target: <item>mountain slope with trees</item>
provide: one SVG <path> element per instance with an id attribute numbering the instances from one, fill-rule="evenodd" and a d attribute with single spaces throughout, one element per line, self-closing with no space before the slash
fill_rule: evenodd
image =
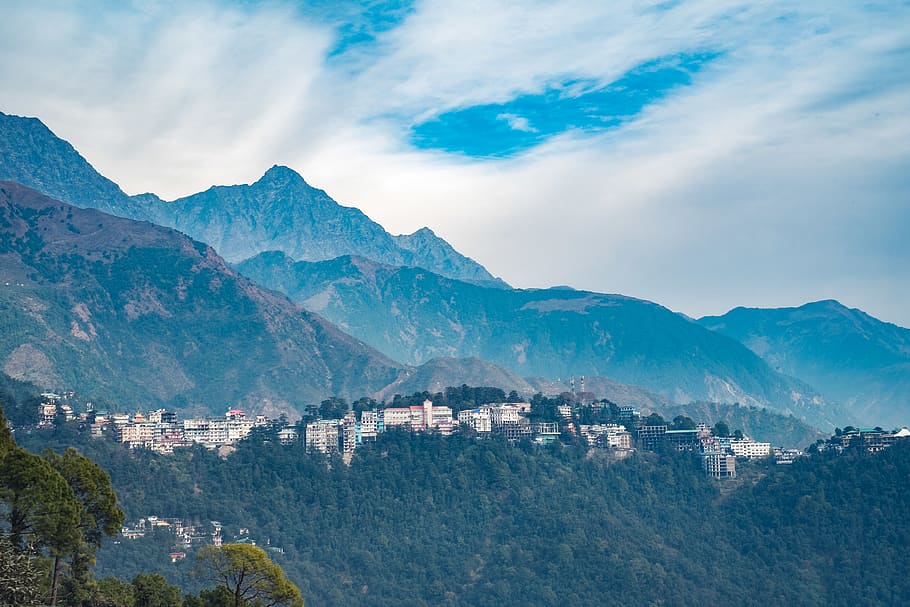
<path id="1" fill-rule="evenodd" d="M 910 442 L 905 441 L 881 453 L 820 453 L 787 466 L 760 463 L 741 467 L 737 481 L 713 481 L 705 477 L 697 458 L 685 453 L 641 453 L 619 461 L 571 446 L 547 448 L 444 436 L 385 433 L 375 446 L 358 449 L 350 467 L 258 434 L 225 459 L 200 447 L 165 457 L 126 451 L 106 441 L 76 438 L 92 456 L 107 467 L 130 519 L 151 514 L 181 517 L 189 521 L 220 520 L 229 536 L 243 527 L 261 544 L 283 549 L 275 557 L 310 605 L 352 605 L 678 605 L 735 603 L 745 605 L 897 605 L 910 600 L 908 530 L 904 524 L 910 496 L 902 487 L 910 472 Z M 99 573 L 128 579 L 137 569 L 182 581 L 191 563 L 170 563 L 166 537 L 157 536 L 105 546 L 99 558 Z M 53 439 L 31 436 L 33 446 L 54 445 Z"/>
<path id="2" fill-rule="evenodd" d="M 834 421 L 850 417 L 816 399 L 814 389 L 778 373 L 740 343 L 705 329 L 695 323 L 656 304 L 629 297 L 563 289 L 502 290 L 456 281 L 420 269 L 387 266 L 361 258 L 347 256 L 324 262 L 296 262 L 278 252 L 270 252 L 240 264 L 237 269 L 257 282 L 285 293 L 305 307 L 326 317 L 353 335 L 394 358 L 416 365 L 435 357 L 476 357 L 498 364 L 523 377 L 567 378 L 571 376 L 606 376 L 617 382 L 642 386 L 670 400 L 683 403 L 699 400 L 753 404 L 793 413 L 820 427 L 833 427 Z"/>
<path id="3" fill-rule="evenodd" d="M 0 365 L 6 374 L 44 387 L 70 387 L 105 402 L 147 409 L 163 405 L 219 411 L 237 405 L 275 415 L 282 411 L 293 412 L 330 395 L 355 396 L 376 391 L 396 379 L 404 368 L 354 339 L 320 317 L 304 311 L 280 295 L 260 288 L 233 271 L 212 249 L 170 229 L 124 219 L 54 201 L 20 185 L 0 182 L 0 290 Z"/>

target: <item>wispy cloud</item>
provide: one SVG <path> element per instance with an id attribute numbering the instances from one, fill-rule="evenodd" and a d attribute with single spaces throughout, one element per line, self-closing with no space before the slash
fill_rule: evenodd
<path id="1" fill-rule="evenodd" d="M 171 198 L 216 184 L 252 180 L 274 161 L 289 164 L 344 203 L 356 205 L 395 232 L 427 225 L 513 283 L 526 286 L 562 284 L 647 297 L 695 316 L 742 304 L 782 305 L 831 296 L 910 326 L 910 257 L 905 236 L 910 226 L 910 7 L 907 3 L 771 2 L 488 2 L 428 0 L 414 3 L 245 2 L 98 4 L 12 2 L 0 23 L 0 53 L 16 60 L 0 63 L 1 110 L 39 116 L 129 192 L 152 190 Z M 668 82 L 627 80 L 643 67 L 674 57 L 709 57 L 692 68 L 682 65 Z"/>

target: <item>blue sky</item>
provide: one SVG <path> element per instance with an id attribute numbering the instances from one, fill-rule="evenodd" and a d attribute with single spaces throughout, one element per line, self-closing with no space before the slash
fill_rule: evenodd
<path id="1" fill-rule="evenodd" d="M 910 327 L 910 105 L 910 3 L 685 1 L 669 2 L 524 1 L 312 2 L 207 0 L 190 3 L 164 0 L 39 2 L 5 2 L 0 33 L 0 111 L 39 117 L 130 194 L 149 190 L 171 199 L 217 184 L 251 182 L 274 163 L 289 165 L 344 204 L 357 206 L 396 234 L 427 226 L 516 286 L 559 284 L 648 298 L 693 316 L 723 312 L 737 305 L 778 306 L 831 297 Z"/>

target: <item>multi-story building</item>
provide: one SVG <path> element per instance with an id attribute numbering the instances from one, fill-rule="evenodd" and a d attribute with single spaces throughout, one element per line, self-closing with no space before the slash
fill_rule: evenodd
<path id="1" fill-rule="evenodd" d="M 306 450 L 309 452 L 319 452 L 327 454 L 338 453 L 340 449 L 339 441 L 340 435 L 340 420 L 320 420 L 306 424 L 305 437 Z"/>
<path id="2" fill-rule="evenodd" d="M 698 429 L 690 430 L 667 430 L 663 435 L 663 441 L 669 446 L 679 451 L 700 451 L 702 445 Z"/>
<path id="3" fill-rule="evenodd" d="M 756 442 L 749 438 L 731 439 L 729 442 L 729 448 L 733 454 L 739 457 L 745 457 L 751 459 L 757 459 L 770 456 L 772 451 L 771 443 L 760 442 Z"/>
<path id="4" fill-rule="evenodd" d="M 716 478 L 736 478 L 736 456 L 724 453 L 711 452 L 703 454 L 703 461 L 704 469 L 707 475 Z"/>
<path id="5" fill-rule="evenodd" d="M 340 434 L 341 452 L 345 454 L 351 454 L 355 450 L 357 443 L 357 427 L 356 416 L 353 411 L 349 411 L 340 422 Z"/>
<path id="6" fill-rule="evenodd" d="M 411 412 L 410 408 L 387 408 L 382 411 L 382 421 L 385 429 L 404 426 L 410 426 L 411 422 Z"/>
<path id="7" fill-rule="evenodd" d="M 559 427 L 557 422 L 541 422 L 534 425 L 534 429 L 536 442 L 542 444 L 550 444 L 559 440 Z"/>
<path id="8" fill-rule="evenodd" d="M 143 447 L 150 448 L 160 434 L 160 431 L 156 424 L 145 422 L 118 427 L 116 430 L 119 442 L 128 443 L 131 448 Z"/>
<path id="9" fill-rule="evenodd" d="M 489 433 L 492 429 L 492 424 L 491 409 L 488 407 L 482 407 L 480 408 L 461 410 L 458 415 L 458 422 L 471 428 L 478 433 Z"/>
<path id="10" fill-rule="evenodd" d="M 39 405 L 38 412 L 39 419 L 38 424 L 39 427 L 49 427 L 53 425 L 55 417 L 57 413 L 57 406 L 56 402 L 45 402 Z"/>
<path id="11" fill-rule="evenodd" d="M 287 426 L 278 430 L 278 439 L 281 444 L 287 446 L 295 444 L 299 438 L 299 433 L 297 428 L 293 426 Z"/>
<path id="12" fill-rule="evenodd" d="M 512 424 L 517 424 L 521 418 L 518 407 L 510 404 L 501 404 L 490 407 L 491 423 L 494 428 Z"/>
<path id="13" fill-rule="evenodd" d="M 642 449 L 655 451 L 663 441 L 664 435 L 668 429 L 666 425 L 643 425 L 638 430 L 638 438 L 641 444 Z"/>
<path id="14" fill-rule="evenodd" d="M 373 442 L 376 440 L 379 430 L 378 423 L 379 419 L 378 412 L 374 410 L 361 411 L 360 428 L 360 442 Z"/>
<path id="15" fill-rule="evenodd" d="M 427 428 L 432 428 L 447 427 L 451 428 L 453 420 L 453 412 L 451 408 L 447 406 L 433 406 L 431 401 L 427 400 L 424 404 L 424 412 Z"/>
<path id="16" fill-rule="evenodd" d="M 523 439 L 531 439 L 533 435 L 533 429 L 529 421 L 525 418 L 521 418 L 516 422 L 510 422 L 499 425 L 494 425 L 493 429 L 493 433 L 500 435 L 506 438 L 509 442 L 513 443 Z"/>

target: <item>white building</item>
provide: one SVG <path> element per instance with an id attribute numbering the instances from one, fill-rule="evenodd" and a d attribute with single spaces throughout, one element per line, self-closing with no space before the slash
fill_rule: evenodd
<path id="1" fill-rule="evenodd" d="M 482 407 L 480 408 L 463 410 L 459 412 L 458 417 L 459 423 L 467 426 L 479 433 L 488 433 L 492 431 L 491 410 L 489 407 Z"/>
<path id="2" fill-rule="evenodd" d="M 502 405 L 497 405 L 490 408 L 491 420 L 492 426 L 499 427 L 509 424 L 518 424 L 521 418 L 517 406 L 504 404 Z"/>
<path id="3" fill-rule="evenodd" d="M 370 442 L 375 441 L 378 434 L 378 412 L 374 410 L 361 412 L 360 429 L 360 442 Z"/>
<path id="4" fill-rule="evenodd" d="M 387 429 L 394 427 L 407 426 L 411 424 L 411 412 L 410 408 L 387 408 L 382 411 L 384 427 Z"/>
<path id="5" fill-rule="evenodd" d="M 756 442 L 749 438 L 731 439 L 729 447 L 733 454 L 739 457 L 745 457 L 751 459 L 757 459 L 770 456 L 772 450 L 771 443 Z"/>

